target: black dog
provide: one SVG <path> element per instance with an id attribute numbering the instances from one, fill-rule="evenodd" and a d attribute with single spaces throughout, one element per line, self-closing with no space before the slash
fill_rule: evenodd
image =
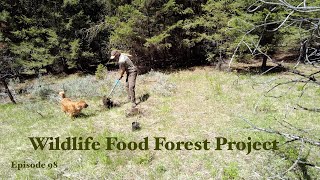
<path id="1" fill-rule="evenodd" d="M 140 124 L 139 122 L 132 122 L 132 131 L 140 130 L 141 129 Z"/>
<path id="2" fill-rule="evenodd" d="M 108 99 L 105 95 L 102 100 L 103 101 L 103 105 L 109 109 L 113 108 L 114 107 L 119 107 L 120 106 L 119 103 L 113 102 L 109 97 Z"/>

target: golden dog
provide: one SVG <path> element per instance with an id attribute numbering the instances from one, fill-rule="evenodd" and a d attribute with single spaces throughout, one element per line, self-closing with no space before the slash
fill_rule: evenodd
<path id="1" fill-rule="evenodd" d="M 61 107 L 62 111 L 69 114 L 71 116 L 69 117 L 74 117 L 80 114 L 81 110 L 88 107 L 88 105 L 85 101 L 81 100 L 77 102 L 73 102 L 70 98 L 66 98 L 65 93 L 63 92 L 59 92 L 59 94 L 61 97 L 62 98 L 61 103 Z"/>

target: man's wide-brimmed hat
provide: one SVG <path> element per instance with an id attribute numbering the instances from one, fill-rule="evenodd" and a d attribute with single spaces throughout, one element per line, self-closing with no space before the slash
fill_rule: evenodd
<path id="1" fill-rule="evenodd" d="M 115 57 L 119 52 L 118 50 L 113 50 L 111 51 L 111 55 L 110 59 L 114 59 Z"/>

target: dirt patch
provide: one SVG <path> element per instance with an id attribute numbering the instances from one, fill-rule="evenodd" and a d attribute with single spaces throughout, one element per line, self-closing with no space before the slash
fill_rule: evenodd
<path id="1" fill-rule="evenodd" d="M 272 57 L 278 62 L 284 62 L 291 63 L 289 62 L 293 63 L 297 61 L 299 57 L 299 52 L 278 52 Z"/>
<path id="2" fill-rule="evenodd" d="M 261 66 L 261 62 L 257 61 L 254 63 L 250 64 L 240 63 L 236 63 L 232 64 L 231 69 L 231 71 L 238 72 L 236 73 L 251 74 L 258 74 L 265 73 L 263 74 L 278 73 L 285 72 L 286 70 L 287 69 L 283 67 L 273 63 L 268 63 L 266 67 L 262 68 Z"/>

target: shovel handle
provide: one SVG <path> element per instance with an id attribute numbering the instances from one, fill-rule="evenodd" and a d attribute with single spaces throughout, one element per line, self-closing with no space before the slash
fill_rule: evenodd
<path id="1" fill-rule="evenodd" d="M 113 92 L 115 88 L 120 81 L 121 80 L 117 80 L 111 91 L 108 95 L 107 97 L 109 98 Z"/>

